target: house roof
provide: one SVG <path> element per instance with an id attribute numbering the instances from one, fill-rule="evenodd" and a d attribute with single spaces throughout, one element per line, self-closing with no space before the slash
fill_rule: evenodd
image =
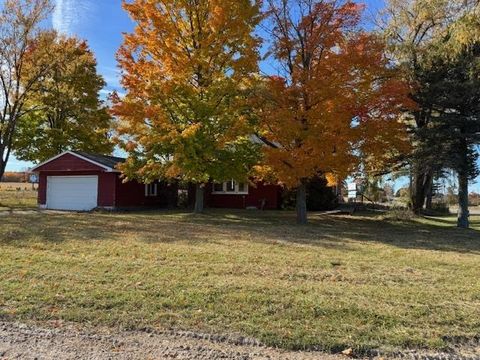
<path id="1" fill-rule="evenodd" d="M 119 172 L 116 168 L 117 164 L 125 162 L 126 158 L 117 157 L 106 155 L 89 153 L 80 151 L 66 151 L 42 163 L 35 166 L 31 171 L 35 172 L 44 165 L 51 162 L 64 155 L 69 154 L 77 157 L 83 160 L 87 161 L 104 169 L 110 172 Z"/>
<path id="2" fill-rule="evenodd" d="M 88 153 L 80 151 L 72 151 L 72 153 L 79 155 L 94 162 L 98 163 L 113 169 L 115 168 L 117 164 L 125 162 L 125 158 L 106 155 Z"/>

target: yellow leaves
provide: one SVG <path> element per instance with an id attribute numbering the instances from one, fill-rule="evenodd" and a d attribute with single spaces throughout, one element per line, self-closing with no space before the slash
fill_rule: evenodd
<path id="1" fill-rule="evenodd" d="M 181 176 L 193 181 L 232 172 L 242 177 L 249 168 L 245 163 L 252 162 L 253 155 L 246 150 L 243 139 L 253 133 L 252 125 L 247 115 L 248 90 L 256 73 L 258 57 L 258 43 L 252 34 L 259 19 L 259 6 L 248 0 L 202 0 L 198 1 L 174 0 L 155 1 L 151 0 L 134 0 L 128 3 L 124 3 L 124 7 L 137 25 L 133 33 L 126 35 L 124 43 L 117 54 L 119 65 L 123 69 L 122 84 L 128 93 L 124 98 L 115 100 L 112 112 L 121 119 L 120 131 L 124 138 L 133 138 L 137 144 L 136 150 L 144 149 L 143 160 L 135 165 L 142 170 L 139 174 L 144 177 L 154 173 L 169 177 Z M 246 161 L 232 160 L 231 149 L 238 149 L 238 159 L 244 157 Z M 147 161 L 155 163 L 163 162 L 162 166 L 154 166 Z M 130 149 L 127 143 L 123 148 Z"/>
<path id="2" fill-rule="evenodd" d="M 327 182 L 327 186 L 332 187 L 337 185 L 338 183 L 338 178 L 335 174 L 331 173 L 326 173 L 325 175 Z"/>
<path id="3" fill-rule="evenodd" d="M 165 172 L 165 176 L 168 178 L 175 178 L 181 175 L 182 173 L 182 169 L 176 164 L 174 163 L 169 166 L 168 166 L 166 171 Z"/>
<path id="4" fill-rule="evenodd" d="M 224 24 L 226 20 L 225 13 L 225 8 L 219 5 L 220 4 L 215 4 L 211 6 L 213 7 L 212 12 L 213 21 L 212 22 L 212 30 L 217 31 L 221 30 L 222 25 Z"/>
<path id="5" fill-rule="evenodd" d="M 202 124 L 200 123 L 195 123 L 193 124 L 188 126 L 181 132 L 181 136 L 186 139 L 188 138 L 195 137 L 195 136 L 198 130 L 199 131 L 202 126 Z"/>

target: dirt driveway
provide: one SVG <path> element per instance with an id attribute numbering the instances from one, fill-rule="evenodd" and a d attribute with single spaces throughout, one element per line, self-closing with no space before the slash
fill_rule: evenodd
<path id="1" fill-rule="evenodd" d="M 269 359 L 310 360 L 314 359 L 329 360 L 347 359 L 343 357 L 311 352 L 289 352 L 281 351 L 256 345 L 254 341 L 238 337 L 209 336 L 191 332 L 172 332 L 158 333 L 136 332 L 114 332 L 110 329 L 82 329 L 70 324 L 50 323 L 46 326 L 30 325 L 8 322 L 0 322 L 0 359 L 17 359 L 38 360 L 53 359 L 57 360 L 76 359 L 102 360 L 107 359 L 194 359 L 198 360 L 207 359 L 233 359 L 237 360 Z"/>

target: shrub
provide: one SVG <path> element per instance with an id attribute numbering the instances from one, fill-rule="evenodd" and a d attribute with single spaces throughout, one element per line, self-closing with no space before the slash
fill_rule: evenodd
<path id="1" fill-rule="evenodd" d="M 410 209 L 401 207 L 394 207 L 386 213 L 383 217 L 384 220 L 399 221 L 410 221 L 414 219 L 415 215 Z"/>
<path id="2" fill-rule="evenodd" d="M 432 204 L 432 211 L 437 214 L 447 215 L 450 214 L 449 205 L 445 202 L 436 202 Z"/>
<path id="3" fill-rule="evenodd" d="M 310 180 L 307 186 L 307 209 L 310 211 L 323 211 L 335 209 L 338 204 L 338 200 L 331 187 L 327 187 L 327 181 L 324 176 L 319 176 Z M 295 209 L 295 202 L 296 192 L 287 190 L 283 192 L 282 199 L 282 209 Z"/>

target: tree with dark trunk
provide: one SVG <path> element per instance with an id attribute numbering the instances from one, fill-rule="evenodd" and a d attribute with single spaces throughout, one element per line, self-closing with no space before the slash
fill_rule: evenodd
<path id="1" fill-rule="evenodd" d="M 267 18 L 263 25 L 271 38 L 271 52 L 272 62 L 277 67 L 278 75 L 266 77 L 264 92 L 259 98 L 262 103 L 259 107 L 260 133 L 264 140 L 264 167 L 285 186 L 296 191 L 297 222 L 304 225 L 307 221 L 306 206 L 306 184 L 319 173 L 324 174 L 332 187 L 361 166 L 367 171 L 379 170 L 390 159 L 406 151 L 406 135 L 404 125 L 398 121 L 401 107 L 407 103 L 405 84 L 396 78 L 385 55 L 383 43 L 377 36 L 363 32 L 359 26 L 363 8 L 353 1 L 309 0 L 268 0 Z"/>
<path id="2" fill-rule="evenodd" d="M 414 189 L 412 196 L 412 209 L 414 213 L 419 214 L 421 213 L 424 207 L 428 208 L 427 206 L 428 198 L 431 202 L 431 196 L 433 177 L 433 172 L 430 170 L 423 170 L 416 168 L 414 170 L 414 175 L 413 184 L 412 188 Z M 429 208 L 431 209 L 431 205 Z"/>
<path id="3" fill-rule="evenodd" d="M 203 212 L 204 210 L 204 200 L 205 192 L 204 194 L 205 184 L 203 184 L 197 183 L 195 189 L 195 196 L 194 213 L 198 214 Z"/>
<path id="4" fill-rule="evenodd" d="M 448 38 L 439 42 L 437 52 L 430 53 L 429 61 L 425 65 L 421 79 L 424 85 L 419 93 L 423 98 L 428 99 L 433 110 L 427 140 L 432 157 L 445 168 L 455 170 L 458 176 L 459 193 L 458 198 L 459 211 L 458 216 L 458 227 L 468 228 L 468 183 L 480 173 L 477 163 L 479 156 L 476 146 L 480 143 L 480 43 L 474 43 L 455 55 L 445 53 L 444 45 Z"/>
<path id="5" fill-rule="evenodd" d="M 296 191 L 296 205 L 297 223 L 300 224 L 307 224 L 307 199 L 306 186 L 305 182 L 301 182 Z"/>
<path id="6" fill-rule="evenodd" d="M 127 92 L 125 97 L 114 96 L 112 111 L 119 119 L 119 145 L 130 155 L 121 168 L 127 177 L 150 181 L 160 178 L 172 181 L 182 181 L 196 184 L 197 191 L 195 212 L 203 212 L 203 185 L 211 181 L 222 182 L 230 180 L 247 181 L 254 165 L 258 163 L 260 150 L 249 138 L 255 131 L 255 123 L 249 107 L 251 89 L 257 81 L 259 53 L 259 41 L 253 32 L 261 19 L 260 11 L 261 1 L 241 0 L 152 1 L 148 0 L 123 1 L 123 6 L 135 23 L 135 29 L 124 37 L 124 41 L 116 56 L 122 71 L 122 84 Z"/>
<path id="7" fill-rule="evenodd" d="M 426 210 L 432 210 L 433 206 L 433 196 L 434 188 L 433 190 L 434 184 L 434 177 L 435 176 L 431 175 L 430 178 L 428 185 L 427 184 L 426 201 L 425 206 Z"/>
<path id="8" fill-rule="evenodd" d="M 464 170 L 458 173 L 459 190 L 458 197 L 458 202 L 459 206 L 458 215 L 457 226 L 461 228 L 469 228 L 469 212 L 468 193 L 469 195 L 468 188 L 468 175 Z"/>
<path id="9" fill-rule="evenodd" d="M 432 171 L 440 171 L 445 164 L 444 158 L 446 146 L 438 139 L 436 129 L 431 123 L 438 114 L 432 101 L 436 100 L 439 95 L 429 83 L 425 81 L 425 71 L 429 71 L 429 63 L 431 55 L 439 52 L 438 45 L 439 41 L 445 41 L 441 51 L 447 56 L 457 53 L 465 46 L 470 46 L 479 33 L 477 17 L 480 6 L 478 0 L 456 0 L 448 1 L 426 0 L 388 0 L 387 5 L 379 22 L 380 26 L 383 30 L 399 68 L 410 85 L 410 96 L 417 104 L 416 109 L 408 112 L 411 122 L 412 142 L 414 146 L 411 158 L 412 169 L 411 200 L 412 210 L 416 213 L 421 213 L 425 204 L 429 191 Z"/>
<path id="10" fill-rule="evenodd" d="M 19 120 L 27 114 L 35 110 L 35 106 L 31 106 L 27 103 L 32 94 L 39 90 L 39 85 L 54 59 L 55 54 L 49 52 L 44 43 L 39 43 L 39 36 L 42 32 L 40 24 L 52 11 L 50 0 L 4 0 L 0 8 L 0 180 L 4 173 L 11 154 L 14 149 L 12 147 L 15 140 Z M 48 58 L 52 61 L 44 61 Z"/>

